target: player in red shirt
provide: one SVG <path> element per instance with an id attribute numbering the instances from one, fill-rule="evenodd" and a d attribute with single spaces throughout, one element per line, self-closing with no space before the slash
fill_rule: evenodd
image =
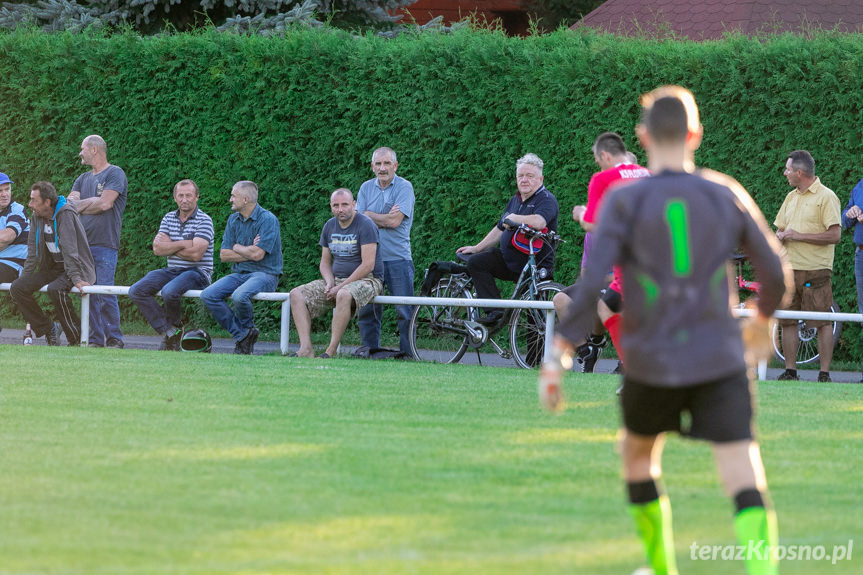
<path id="1" fill-rule="evenodd" d="M 594 230 L 605 194 L 611 189 L 632 180 L 648 176 L 650 171 L 634 162 L 632 154 L 628 152 L 621 137 L 617 133 L 607 132 L 598 136 L 593 146 L 594 159 L 602 170 L 593 175 L 588 186 L 588 200 L 586 206 L 578 205 L 573 208 L 573 217 L 589 235 Z M 598 321 L 594 321 L 594 327 L 584 343 L 577 348 L 576 359 L 582 366 L 585 373 L 591 373 L 605 343 L 603 325 L 608 330 L 619 357 L 623 360 L 618 342 L 620 312 L 622 308 L 622 291 L 619 269 L 615 266 L 613 270 L 613 279 L 597 305 Z M 571 300 L 564 292 L 556 295 L 554 299 L 557 314 L 561 317 Z M 582 275 L 591 260 L 590 251 L 601 250 L 602 246 L 586 241 L 584 254 L 582 260 Z"/>

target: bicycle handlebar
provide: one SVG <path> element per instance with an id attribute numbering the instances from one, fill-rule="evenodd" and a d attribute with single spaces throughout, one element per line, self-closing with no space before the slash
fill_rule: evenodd
<path id="1" fill-rule="evenodd" d="M 535 229 L 525 224 L 519 224 L 507 218 L 503 220 L 504 225 L 523 232 L 530 239 L 540 239 L 548 243 L 553 248 L 560 242 L 565 242 L 559 234 L 555 231 L 551 230 L 547 232 L 543 232 Z"/>

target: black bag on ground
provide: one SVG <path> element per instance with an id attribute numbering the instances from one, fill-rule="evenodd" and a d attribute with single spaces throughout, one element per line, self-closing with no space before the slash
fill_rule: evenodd
<path id="1" fill-rule="evenodd" d="M 370 348 L 367 346 L 359 346 L 351 355 L 353 357 L 369 359 L 407 359 L 407 354 L 397 349 L 383 348 Z"/>

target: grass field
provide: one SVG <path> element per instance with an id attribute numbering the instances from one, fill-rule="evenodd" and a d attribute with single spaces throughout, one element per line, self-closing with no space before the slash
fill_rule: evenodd
<path id="1" fill-rule="evenodd" d="M 613 376 L 571 376 L 567 382 L 570 407 L 559 418 L 546 415 L 537 406 L 533 371 L 354 360 L 323 360 L 171 354 L 144 351 L 0 346 L 0 574 L 402 574 L 628 574 L 642 563 L 640 548 L 626 512 L 615 441 L 618 419 Z M 855 539 L 853 559 L 837 563 L 809 561 L 784 562 L 782 573 L 853 574 L 863 573 L 863 464 L 863 386 L 771 382 L 760 385 L 760 425 L 763 451 L 784 544 L 841 545 Z M 672 438 L 665 449 L 666 482 L 674 508 L 678 560 L 683 574 L 741 574 L 738 562 L 690 560 L 690 544 L 732 544 L 731 506 L 718 485 L 710 450 L 702 444 Z"/>

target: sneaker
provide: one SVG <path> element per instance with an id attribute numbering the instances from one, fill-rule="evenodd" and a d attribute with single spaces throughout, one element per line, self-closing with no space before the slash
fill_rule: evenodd
<path id="1" fill-rule="evenodd" d="M 779 381 L 798 381 L 799 379 L 798 375 L 796 370 L 787 369 L 776 379 Z"/>
<path id="2" fill-rule="evenodd" d="M 60 330 L 59 330 L 56 322 L 52 324 L 52 325 L 48 332 L 45 335 L 47 345 L 52 346 L 60 346 Z"/>
<path id="3" fill-rule="evenodd" d="M 244 338 L 236 343 L 234 354 L 250 355 L 253 353 L 254 346 L 259 336 L 259 330 L 253 326 L 249 330 Z"/>
<path id="4" fill-rule="evenodd" d="M 821 371 L 820 370 L 818 376 L 817 380 L 818 382 L 827 383 L 832 382 L 832 380 L 829 372 Z"/>
<path id="5" fill-rule="evenodd" d="M 612 370 L 612 374 L 621 375 L 623 374 L 623 366 L 622 362 L 618 360 L 617 365 L 613 371 Z"/>
<path id="6" fill-rule="evenodd" d="M 592 343 L 586 343 L 576 349 L 576 363 L 580 365 L 582 373 L 593 373 L 594 371 L 595 365 L 599 358 L 603 347 Z"/>
<path id="7" fill-rule="evenodd" d="M 183 333 L 182 328 L 176 328 L 171 335 L 165 335 L 159 349 L 161 351 L 180 351 L 181 349 L 180 345 Z"/>
<path id="8" fill-rule="evenodd" d="M 124 343 L 122 340 L 111 337 L 106 342 L 105 347 L 109 348 L 118 349 L 124 349 Z"/>

